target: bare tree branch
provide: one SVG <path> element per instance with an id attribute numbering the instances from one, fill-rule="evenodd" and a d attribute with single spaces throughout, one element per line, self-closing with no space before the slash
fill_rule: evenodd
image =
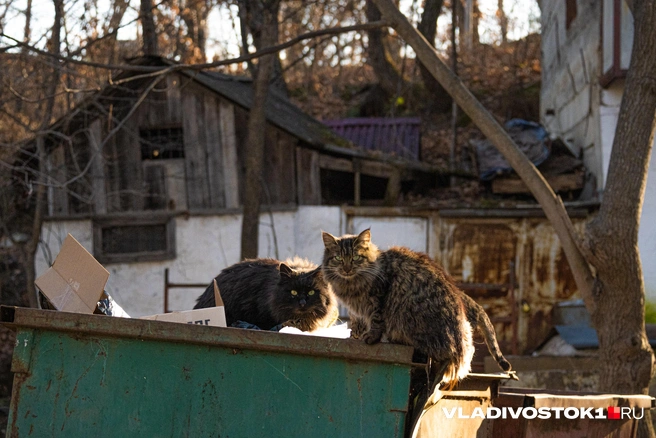
<path id="1" fill-rule="evenodd" d="M 375 21 L 377 22 L 365 23 L 356 25 L 324 29 L 303 34 L 296 37 L 284 43 L 262 49 L 250 54 L 224 60 L 209 63 L 195 64 L 178 64 L 170 67 L 167 71 L 188 69 L 195 70 L 200 70 L 245 62 L 270 54 L 278 52 L 305 40 L 312 39 L 320 36 L 327 35 L 366 30 L 374 28 L 384 27 L 390 24 L 385 21 Z M 0 31 L 0 37 L 8 39 L 12 41 L 17 45 L 40 55 L 80 65 L 111 70 L 133 71 L 140 72 L 157 72 L 161 73 L 162 68 L 154 66 L 141 66 L 125 64 L 108 64 L 85 61 L 50 53 L 16 39 Z"/>

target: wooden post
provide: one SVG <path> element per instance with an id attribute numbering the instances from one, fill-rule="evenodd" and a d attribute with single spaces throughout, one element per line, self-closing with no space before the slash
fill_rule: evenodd
<path id="1" fill-rule="evenodd" d="M 455 152 L 457 141 L 457 128 L 458 106 L 454 98 L 452 101 L 452 136 L 449 154 L 449 169 L 452 173 L 455 168 Z M 457 17 L 457 1 L 452 1 L 452 21 L 451 40 L 452 48 L 451 53 L 453 74 L 457 77 L 457 46 L 456 39 Z M 452 187 L 457 183 L 453 174 L 450 178 L 450 184 Z"/>
<path id="2" fill-rule="evenodd" d="M 165 267 L 164 278 L 164 313 L 169 313 L 168 307 L 169 297 L 169 269 Z"/>
<path id="3" fill-rule="evenodd" d="M 389 177 L 385 196 L 384 205 L 388 206 L 392 206 L 396 205 L 399 195 L 401 191 L 401 171 L 397 168 L 393 168 L 390 177 Z"/>
<path id="4" fill-rule="evenodd" d="M 360 173 L 361 164 L 359 160 L 353 160 L 354 178 L 354 206 L 361 206 L 361 171 Z"/>

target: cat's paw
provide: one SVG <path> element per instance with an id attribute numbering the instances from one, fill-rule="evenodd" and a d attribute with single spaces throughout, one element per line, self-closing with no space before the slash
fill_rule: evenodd
<path id="1" fill-rule="evenodd" d="M 301 329 L 298 326 L 299 320 L 289 320 L 282 323 L 283 328 L 284 327 L 292 327 Z"/>
<path id="2" fill-rule="evenodd" d="M 289 320 L 283 323 L 283 326 L 288 327 L 293 327 L 305 332 L 309 332 L 315 330 L 315 325 L 312 321 L 301 319 L 294 320 Z"/>
<path id="3" fill-rule="evenodd" d="M 359 319 L 354 318 L 351 322 L 351 337 L 357 339 L 362 339 L 364 334 L 367 333 L 368 329 L 367 324 L 363 321 Z"/>
<path id="4" fill-rule="evenodd" d="M 362 336 L 363 341 L 369 345 L 374 344 L 380 342 L 383 334 L 381 330 L 370 330 Z"/>

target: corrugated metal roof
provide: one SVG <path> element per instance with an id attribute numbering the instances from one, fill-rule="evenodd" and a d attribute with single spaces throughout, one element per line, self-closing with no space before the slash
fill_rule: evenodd
<path id="1" fill-rule="evenodd" d="M 409 159 L 420 160 L 420 118 L 352 118 L 323 121 L 326 125 L 332 128 L 335 133 L 368 150 L 380 151 Z"/>

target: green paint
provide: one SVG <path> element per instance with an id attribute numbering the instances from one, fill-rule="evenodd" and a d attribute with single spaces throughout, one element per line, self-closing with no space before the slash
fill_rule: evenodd
<path id="1" fill-rule="evenodd" d="M 19 328 L 17 334 L 18 343 L 27 340 L 27 347 L 17 347 L 14 365 L 25 362 L 28 366 L 17 378 L 7 436 L 50 436 L 83 437 L 95 436 L 185 437 L 402 437 L 407 399 L 410 365 L 258 350 L 257 344 L 240 349 L 217 345 L 209 345 L 93 335 L 38 329 L 30 330 Z M 295 337 L 285 336 L 282 341 L 293 344 Z"/>

